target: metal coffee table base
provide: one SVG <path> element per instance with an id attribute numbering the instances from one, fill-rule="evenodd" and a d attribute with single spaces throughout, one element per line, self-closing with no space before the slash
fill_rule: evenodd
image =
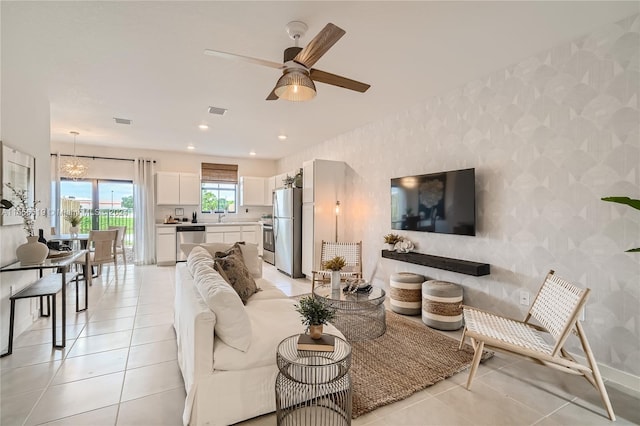
<path id="1" fill-rule="evenodd" d="M 384 303 L 377 305 L 371 305 L 367 306 L 359 305 L 359 309 L 342 309 L 337 306 L 336 318 L 331 322 L 335 327 L 342 332 L 348 341 L 357 341 L 374 339 L 383 335 L 386 331 L 386 317 Z"/>

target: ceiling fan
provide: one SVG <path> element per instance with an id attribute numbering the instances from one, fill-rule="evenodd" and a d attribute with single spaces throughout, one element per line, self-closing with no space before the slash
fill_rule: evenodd
<path id="1" fill-rule="evenodd" d="M 283 74 L 279 79 L 271 92 L 265 100 L 276 100 L 281 98 L 292 101 L 303 101 L 312 99 L 316 94 L 315 81 L 340 87 L 364 93 L 370 85 L 316 69 L 312 67 L 346 32 L 332 23 L 327 24 L 304 48 L 298 47 L 298 40 L 304 35 L 308 28 L 304 22 L 294 21 L 287 24 L 286 29 L 289 35 L 295 42 L 295 46 L 284 49 L 284 63 L 282 64 L 276 62 L 208 49 L 203 50 L 205 54 L 230 59 L 234 59 L 283 70 Z"/>

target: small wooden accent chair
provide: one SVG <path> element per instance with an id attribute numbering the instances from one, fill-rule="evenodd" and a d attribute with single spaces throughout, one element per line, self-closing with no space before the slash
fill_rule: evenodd
<path id="1" fill-rule="evenodd" d="M 117 230 L 116 245 L 115 256 L 122 255 L 123 263 L 126 267 L 126 255 L 124 243 L 124 239 L 126 234 L 126 226 L 109 226 L 108 229 L 111 230 Z"/>
<path id="2" fill-rule="evenodd" d="M 342 281 L 349 277 L 353 277 L 362 278 L 362 242 L 329 242 L 323 240 L 321 248 L 321 267 L 324 267 L 325 262 L 337 256 L 341 256 L 345 259 L 346 265 L 340 272 Z M 332 271 L 323 269 L 318 271 L 312 271 L 313 275 L 312 282 L 312 293 L 316 282 L 323 283 L 329 283 Z"/>
<path id="3" fill-rule="evenodd" d="M 475 352 L 466 387 L 470 389 L 471 383 L 477 370 L 484 347 L 491 349 L 522 356 L 533 361 L 568 373 L 581 375 L 599 391 L 602 401 L 611 420 L 615 422 L 615 416 L 595 359 L 582 327 L 578 319 L 581 310 L 585 304 L 590 290 L 579 288 L 559 277 L 551 270 L 547 275 L 524 321 L 514 320 L 467 306 L 463 306 L 465 327 L 460 344 L 461 348 L 466 337 L 470 338 Z M 584 366 L 574 359 L 564 347 L 565 343 L 571 332 L 578 336 L 587 362 Z M 542 337 L 542 333 L 548 333 L 554 343 L 547 343 Z M 532 319 L 541 325 L 530 323 Z"/>
<path id="4" fill-rule="evenodd" d="M 117 237 L 117 230 L 90 230 L 87 248 L 91 249 L 89 262 L 91 270 L 95 264 L 98 268 L 97 276 L 100 276 L 102 271 L 102 265 L 106 263 L 114 263 L 115 268 L 117 269 L 116 247 Z M 83 266 L 85 261 L 75 261 Z M 85 273 L 90 273 L 90 271 L 85 271 Z"/>

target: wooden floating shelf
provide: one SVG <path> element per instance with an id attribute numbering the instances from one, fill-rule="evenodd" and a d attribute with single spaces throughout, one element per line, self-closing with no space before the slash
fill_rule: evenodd
<path id="1" fill-rule="evenodd" d="M 436 256 L 414 252 L 404 253 L 399 253 L 395 251 L 386 250 L 382 250 L 382 257 L 395 260 L 441 269 L 474 276 L 482 276 L 490 274 L 490 265 L 485 263 L 480 263 L 458 259 Z"/>

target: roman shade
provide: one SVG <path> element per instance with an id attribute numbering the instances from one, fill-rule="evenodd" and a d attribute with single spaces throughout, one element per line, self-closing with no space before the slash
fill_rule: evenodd
<path id="1" fill-rule="evenodd" d="M 201 163 L 201 178 L 202 182 L 230 183 L 234 184 L 238 184 L 238 165 L 234 164 L 204 163 Z"/>

